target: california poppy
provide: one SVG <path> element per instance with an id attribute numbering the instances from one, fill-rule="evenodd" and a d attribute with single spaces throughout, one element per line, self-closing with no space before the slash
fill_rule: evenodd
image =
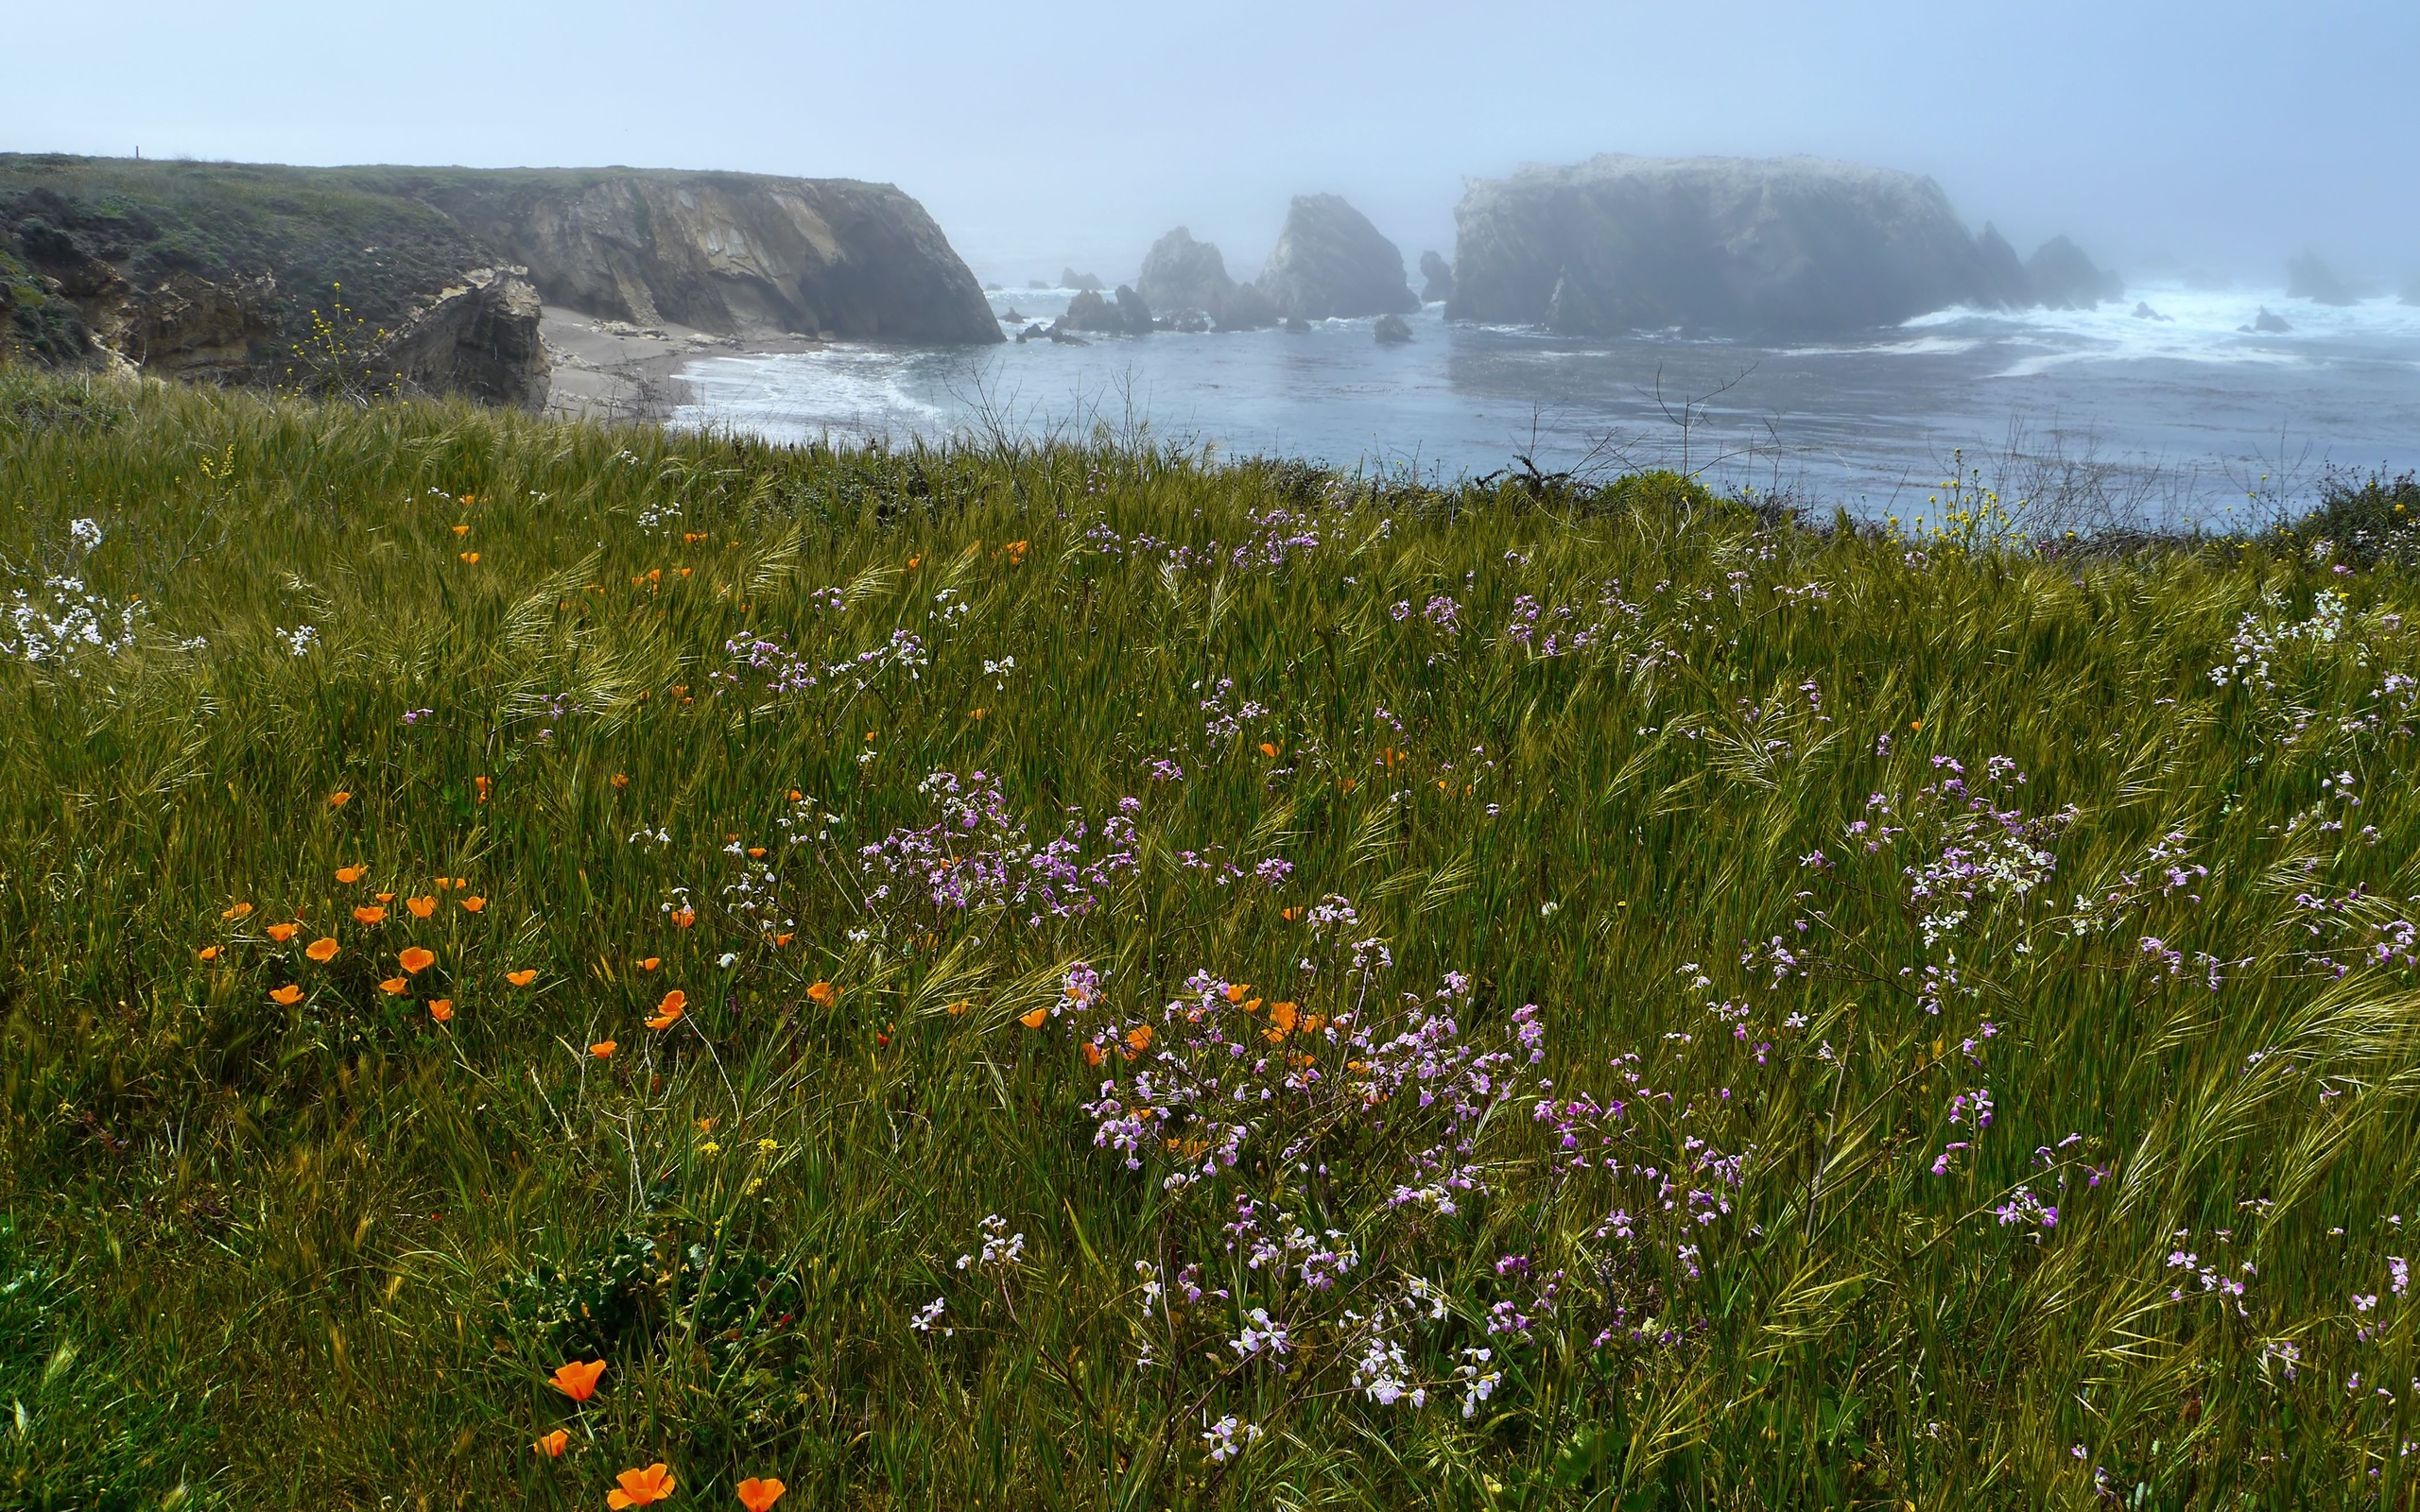
<path id="1" fill-rule="evenodd" d="M 748 856 L 752 859 L 761 859 L 766 853 L 766 847 L 750 847 L 747 851 Z"/>
<path id="2" fill-rule="evenodd" d="M 526 987 L 535 980 L 537 972 L 533 968 L 506 972 L 506 980 L 514 987 Z"/>
<path id="3" fill-rule="evenodd" d="M 267 926 L 266 933 L 272 941 L 281 944 L 285 943 L 298 932 L 300 927 L 299 923 L 287 922 Z"/>
<path id="4" fill-rule="evenodd" d="M 1250 990 L 1249 984 L 1231 984 L 1223 989 L 1223 994 L 1229 1003 L 1240 1003 Z"/>
<path id="5" fill-rule="evenodd" d="M 252 912 L 252 905 L 247 902 L 238 902 L 222 912 L 222 919 L 234 919 L 245 918 Z"/>
<path id="6" fill-rule="evenodd" d="M 649 956 L 635 962 L 641 971 L 653 971 L 661 965 L 661 957 Z"/>
<path id="7" fill-rule="evenodd" d="M 482 775 L 474 777 L 474 783 L 477 793 L 477 801 L 481 803 L 486 802 L 492 787 L 492 780 Z M 467 885 L 460 879 L 457 879 L 457 886 Z"/>
<path id="8" fill-rule="evenodd" d="M 576 1360 L 560 1366 L 551 1379 L 551 1383 L 577 1402 L 584 1402 L 594 1396 L 599 1379 L 607 1367 L 607 1361 L 600 1359 L 583 1364 Z"/>
<path id="9" fill-rule="evenodd" d="M 390 903 L 396 895 L 392 892 L 382 891 L 375 894 L 376 902 L 381 904 Z"/>
<path id="10" fill-rule="evenodd" d="M 475 895 L 461 900 L 461 905 L 465 910 L 475 914 L 483 910 L 486 901 L 483 896 Z"/>
<path id="11" fill-rule="evenodd" d="M 1128 1045 L 1138 1053 L 1149 1048 L 1154 1039 L 1154 1032 L 1150 1025 L 1137 1025 L 1129 1031 L 1124 1038 Z"/>
<path id="12" fill-rule="evenodd" d="M 1300 918 L 1302 911 L 1301 907 L 1288 907 L 1281 911 L 1281 918 L 1288 921 L 1292 921 Z"/>
<path id="13" fill-rule="evenodd" d="M 424 896 L 416 896 L 406 900 L 406 906 L 415 918 L 425 919 L 434 914 L 438 902 L 432 897 Z"/>
<path id="14" fill-rule="evenodd" d="M 339 883 L 350 885 L 357 883 L 366 875 L 368 868 L 364 865 L 355 864 L 337 868 L 335 874 Z"/>
<path id="15" fill-rule="evenodd" d="M 463 552 L 457 555 L 462 563 L 469 565 L 475 565 L 479 559 L 479 554 L 475 552 Z"/>
<path id="16" fill-rule="evenodd" d="M 337 790 L 331 794 L 328 801 L 332 808 L 340 807 L 347 803 L 352 796 L 349 791 Z"/>
<path id="17" fill-rule="evenodd" d="M 685 1004 L 685 993 L 678 988 L 666 993 L 655 1014 L 646 1021 L 647 1026 L 654 1031 L 667 1028 L 682 1017 Z"/>
<path id="18" fill-rule="evenodd" d="M 1020 1016 L 1020 1022 L 1029 1029 L 1039 1029 L 1049 1018 L 1049 1010 L 1047 1005 L 1035 1008 L 1027 1014 Z"/>
<path id="19" fill-rule="evenodd" d="M 629 786 L 630 780 L 626 774 L 615 773 L 611 779 L 611 785 L 617 790 L 625 789 Z"/>
<path id="20" fill-rule="evenodd" d="M 748 1512 L 766 1512 L 786 1493 L 786 1485 L 777 1478 L 747 1478 L 738 1483 L 735 1492 Z"/>
<path id="21" fill-rule="evenodd" d="M 674 912 L 671 916 L 672 921 L 679 927 L 684 929 L 692 927 L 696 921 L 696 914 L 693 908 L 684 907 Z"/>
<path id="22" fill-rule="evenodd" d="M 433 999 L 427 1005 L 433 1019 L 440 1023 L 447 1022 L 454 1015 L 454 1009 L 450 999 Z"/>
<path id="23" fill-rule="evenodd" d="M 450 888 L 454 885 L 450 879 L 441 876 L 435 880 L 435 886 L 441 890 Z"/>
<path id="24" fill-rule="evenodd" d="M 268 995 L 272 1001 L 282 1005 L 292 1005 L 300 1001 L 302 996 L 302 989 L 297 985 L 289 984 L 271 991 Z"/>
<path id="25" fill-rule="evenodd" d="M 644 1469 L 625 1469 L 617 1477 L 621 1488 L 609 1492 L 608 1504 L 613 1512 L 624 1512 L 628 1508 L 651 1504 L 668 1498 L 675 1488 L 676 1483 L 666 1465 L 660 1462 Z"/>
<path id="26" fill-rule="evenodd" d="M 220 954 L 220 948 L 216 945 L 200 949 L 198 954 L 199 959 L 203 962 L 210 962 L 216 960 Z"/>
<path id="27" fill-rule="evenodd" d="M 451 527 L 453 533 L 458 536 L 467 534 L 471 527 L 466 524 L 457 524 Z"/>
<path id="28" fill-rule="evenodd" d="M 1259 745 L 1259 749 L 1266 758 L 1274 760 L 1278 755 L 1280 747 L 1273 743 L 1264 742 Z"/>
<path id="29" fill-rule="evenodd" d="M 386 915 L 386 910 L 383 906 L 364 905 L 356 908 L 352 912 L 357 922 L 366 925 L 372 925 L 381 922 Z"/>
<path id="30" fill-rule="evenodd" d="M 413 946 L 401 951 L 398 957 L 399 963 L 406 974 L 415 974 L 432 965 L 436 959 L 434 953 L 423 947 Z"/>
<path id="31" fill-rule="evenodd" d="M 783 947 L 787 945 L 795 936 L 791 933 L 776 933 L 773 937 L 773 942 L 776 947 Z"/>
<path id="32" fill-rule="evenodd" d="M 1105 1057 L 1098 1044 L 1088 1041 L 1080 1047 L 1088 1066 L 1096 1068 L 1102 1064 Z"/>
<path id="33" fill-rule="evenodd" d="M 820 1006 L 829 1007 L 837 1002 L 838 990 L 828 980 L 820 980 L 806 988 L 806 996 Z"/>
<path id="34" fill-rule="evenodd" d="M 395 977 L 380 981 L 378 985 L 381 989 L 390 995 L 400 996 L 406 993 L 409 986 L 408 979 L 405 977 Z"/>
<path id="35" fill-rule="evenodd" d="M 532 1447 L 534 1452 L 551 1458 L 560 1458 L 565 1451 L 569 1435 L 565 1430 L 559 1428 L 534 1440 Z"/>
<path id="36" fill-rule="evenodd" d="M 617 1041 L 608 1040 L 590 1045 L 589 1052 L 593 1057 L 601 1060 L 611 1058 L 617 1048 Z"/>
<path id="37" fill-rule="evenodd" d="M 961 999 L 948 1005 L 945 1010 L 951 1017 L 961 1017 L 971 1010 L 972 1004 L 970 999 Z"/>
<path id="38" fill-rule="evenodd" d="M 340 950 L 338 942 L 332 937 L 322 936 L 306 947 L 305 954 L 314 962 L 324 963 L 332 959 Z"/>

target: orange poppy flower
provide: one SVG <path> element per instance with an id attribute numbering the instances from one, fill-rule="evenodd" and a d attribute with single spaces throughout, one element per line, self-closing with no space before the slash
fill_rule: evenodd
<path id="1" fill-rule="evenodd" d="M 428 1005 L 428 1009 L 435 1022 L 441 1023 L 449 1022 L 454 1015 L 454 1009 L 451 999 L 433 999 Z"/>
<path id="2" fill-rule="evenodd" d="M 969 711 L 969 717 L 977 721 L 984 720 L 988 715 L 988 707 L 977 707 Z"/>
<path id="3" fill-rule="evenodd" d="M 1273 760 L 1278 756 L 1280 747 L 1273 743 L 1264 742 L 1260 744 L 1259 748 L 1265 758 Z"/>
<path id="4" fill-rule="evenodd" d="M 828 980 L 820 980 L 806 988 L 806 996 L 820 1006 L 830 1007 L 837 1002 L 838 990 Z"/>
<path id="5" fill-rule="evenodd" d="M 200 949 L 198 953 L 199 960 L 206 963 L 216 960 L 221 953 L 220 948 L 216 945 Z"/>
<path id="6" fill-rule="evenodd" d="M 402 996 L 407 992 L 409 985 L 407 977 L 395 977 L 380 981 L 378 985 L 381 989 L 390 995 Z"/>
<path id="7" fill-rule="evenodd" d="M 766 847 L 752 847 L 747 850 L 748 856 L 752 859 L 761 859 L 766 853 Z"/>
<path id="8" fill-rule="evenodd" d="M 677 988 L 666 994 L 655 1014 L 646 1020 L 647 1026 L 654 1031 L 667 1029 L 682 1017 L 685 1004 L 685 993 Z"/>
<path id="9" fill-rule="evenodd" d="M 1029 1029 L 1038 1029 L 1049 1019 L 1049 1010 L 1047 1005 L 1038 1007 L 1020 1017 L 1020 1022 Z"/>
<path id="10" fill-rule="evenodd" d="M 376 901 L 381 904 L 390 903 L 396 896 L 393 892 L 382 891 L 374 894 Z"/>
<path id="11" fill-rule="evenodd" d="M 954 1017 L 962 1017 L 972 1009 L 972 1004 L 970 999 L 961 999 L 948 1005 L 945 1010 L 948 1015 Z"/>
<path id="12" fill-rule="evenodd" d="M 537 972 L 533 968 L 506 972 L 506 978 L 510 985 L 517 987 L 526 987 L 535 980 Z"/>
<path id="13" fill-rule="evenodd" d="M 534 1452 L 550 1458 L 561 1458 L 568 1443 L 568 1431 L 559 1428 L 534 1440 L 532 1447 Z"/>
<path id="14" fill-rule="evenodd" d="M 1302 911 L 1301 907 L 1288 907 L 1281 911 L 1281 918 L 1288 921 L 1293 921 L 1300 918 Z"/>
<path id="15" fill-rule="evenodd" d="M 1240 1003 L 1250 990 L 1249 984 L 1231 984 L 1224 988 L 1224 995 L 1229 1003 Z"/>
<path id="16" fill-rule="evenodd" d="M 611 779 L 611 785 L 617 790 L 625 789 L 629 786 L 630 780 L 626 774 L 616 773 Z"/>
<path id="17" fill-rule="evenodd" d="M 458 559 L 467 565 L 475 565 L 479 559 L 479 553 L 467 551 L 458 554 Z"/>
<path id="18" fill-rule="evenodd" d="M 449 888 L 454 885 L 450 879 L 441 876 L 435 880 L 435 886 L 441 890 Z"/>
<path id="19" fill-rule="evenodd" d="M 553 1385 L 578 1402 L 584 1402 L 594 1396 L 599 1379 L 607 1367 L 607 1362 L 599 1359 L 593 1362 L 570 1362 L 559 1367 L 550 1379 Z"/>
<path id="20" fill-rule="evenodd" d="M 608 1504 L 613 1512 L 625 1512 L 628 1508 L 651 1504 L 668 1498 L 676 1487 L 675 1479 L 665 1464 L 660 1462 L 644 1469 L 626 1469 L 617 1476 L 620 1488 L 608 1493 Z"/>
<path id="21" fill-rule="evenodd" d="M 300 1001 L 302 996 L 302 990 L 299 986 L 290 984 L 272 990 L 268 995 L 271 1000 L 281 1005 L 292 1005 Z"/>
<path id="22" fill-rule="evenodd" d="M 340 883 L 349 885 L 358 883 L 366 874 L 368 868 L 365 865 L 355 864 L 337 868 L 335 873 L 337 880 Z"/>
<path id="23" fill-rule="evenodd" d="M 1087 1041 L 1081 1047 L 1088 1067 L 1098 1068 L 1105 1058 L 1104 1054 L 1097 1044 Z"/>
<path id="24" fill-rule="evenodd" d="M 474 777 L 474 783 L 477 793 L 477 801 L 482 803 L 486 802 L 492 787 L 492 779 L 482 775 Z M 457 879 L 457 886 L 468 885 L 460 879 Z"/>
<path id="25" fill-rule="evenodd" d="M 661 957 L 650 956 L 641 959 L 635 963 L 643 971 L 653 971 L 661 965 Z"/>
<path id="26" fill-rule="evenodd" d="M 475 914 L 483 910 L 486 901 L 483 896 L 475 895 L 461 900 L 461 905 L 465 910 Z"/>
<path id="27" fill-rule="evenodd" d="M 777 1478 L 750 1478 L 740 1481 L 735 1488 L 738 1498 L 748 1512 L 767 1512 L 786 1492 L 786 1485 Z"/>
<path id="28" fill-rule="evenodd" d="M 673 913 L 670 918 L 677 927 L 683 929 L 691 928 L 696 921 L 696 914 L 693 908 L 684 907 Z"/>
<path id="29" fill-rule="evenodd" d="M 406 900 L 406 906 L 415 918 L 424 919 L 433 916 L 438 902 L 433 897 L 424 896 L 416 896 Z"/>
<path id="30" fill-rule="evenodd" d="M 590 1045 L 589 1052 L 593 1057 L 601 1060 L 610 1059 L 617 1048 L 617 1041 L 608 1040 Z"/>
<path id="31" fill-rule="evenodd" d="M 247 902 L 240 902 L 233 904 L 222 913 L 222 919 L 238 919 L 249 916 L 252 911 L 253 905 Z"/>
<path id="32" fill-rule="evenodd" d="M 433 952 L 420 946 L 411 946 L 402 951 L 398 957 L 399 963 L 406 974 L 415 974 L 434 964 L 436 957 Z"/>
<path id="33" fill-rule="evenodd" d="M 786 932 L 774 934 L 773 942 L 776 947 L 786 947 L 794 937 L 794 934 Z"/>
<path id="34" fill-rule="evenodd" d="M 340 950 L 338 942 L 332 937 L 322 936 L 306 947 L 305 954 L 312 960 L 323 964 L 332 959 Z"/>
<path id="35" fill-rule="evenodd" d="M 1150 1025 L 1138 1025 L 1129 1031 L 1124 1038 L 1127 1044 L 1137 1052 L 1147 1050 L 1152 1042 L 1155 1033 Z"/>
<path id="36" fill-rule="evenodd" d="M 330 807 L 337 808 L 341 807 L 350 800 L 351 795 L 349 791 L 343 790 L 337 790 L 330 795 L 328 801 Z"/>
<path id="37" fill-rule="evenodd" d="M 284 944 L 299 931 L 300 923 L 286 922 L 267 926 L 266 933 L 274 943 Z"/>
<path id="38" fill-rule="evenodd" d="M 457 524 L 451 527 L 453 533 L 458 536 L 467 534 L 471 526 L 466 524 Z"/>
<path id="39" fill-rule="evenodd" d="M 353 915 L 359 923 L 366 925 L 373 925 L 382 921 L 386 915 L 386 910 L 383 906 L 364 905 L 353 909 Z"/>

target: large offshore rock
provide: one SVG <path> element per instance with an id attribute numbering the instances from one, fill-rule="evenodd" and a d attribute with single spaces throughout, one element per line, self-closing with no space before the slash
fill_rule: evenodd
<path id="1" fill-rule="evenodd" d="M 545 406 L 552 368 L 540 335 L 541 298 L 522 267 L 473 269 L 461 284 L 444 289 L 381 347 L 381 357 L 409 388 L 423 393 L 458 395 L 485 404 L 538 411 Z"/>
<path id="2" fill-rule="evenodd" d="M 2062 234 L 2045 243 L 2024 266 L 2031 302 L 2056 308 L 2092 309 L 2100 301 L 2120 300 L 2125 290 L 2123 281 L 2114 273 L 2100 268 L 2073 241 Z"/>
<path id="3" fill-rule="evenodd" d="M 2005 243 L 1993 232 L 1990 247 L 1968 232 L 1938 185 L 1925 177 L 1805 157 L 1766 160 L 1602 156 L 1572 167 L 1531 167 L 1506 179 L 1472 182 L 1459 208 L 1451 318 L 1515 323 L 1546 322 L 1552 303 L 1562 313 L 1558 328 L 1590 335 L 1673 327 L 1719 333 L 1785 336 L 1842 333 L 1890 324 L 1952 305 L 1994 306 L 2032 301 L 2031 289 L 2014 285 Z"/>
<path id="4" fill-rule="evenodd" d="M 1421 304 L 1408 284 L 1400 250 L 1340 196 L 1322 194 L 1294 198 L 1276 246 L 1258 283 L 1282 316 L 1309 319 L 1413 313 Z"/>
<path id="5" fill-rule="evenodd" d="M 1453 274 L 1450 265 L 1434 249 L 1422 252 L 1419 265 L 1424 280 L 1421 297 L 1424 302 L 1450 301 L 1453 293 Z"/>
<path id="6" fill-rule="evenodd" d="M 2290 260 L 2288 266 L 2290 297 L 2304 298 L 2324 305 L 2349 306 L 2359 301 L 2327 266 L 2312 251 L 2307 250 L 2301 256 Z"/>
<path id="7" fill-rule="evenodd" d="M 1185 227 L 1178 227 L 1155 242 L 1144 261 L 1134 288 L 1153 309 L 1169 311 L 1199 310 L 1218 320 L 1236 285 L 1225 267 L 1221 254 L 1216 245 L 1195 240 Z"/>

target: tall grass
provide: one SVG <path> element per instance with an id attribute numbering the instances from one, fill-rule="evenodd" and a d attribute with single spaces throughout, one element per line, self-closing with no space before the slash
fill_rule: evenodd
<path id="1" fill-rule="evenodd" d="M 1791 526 L 1651 474 L 1600 490 L 1424 490 L 1117 449 L 804 451 L 429 407 L 317 408 L 155 387 L 119 393 L 9 378 L 0 389 L 0 549 L 17 601 L 0 670 L 0 1504 L 40 1507 L 595 1505 L 623 1469 L 667 1464 L 679 1504 L 729 1505 L 738 1478 L 780 1476 L 794 1506 L 2275 1507 L 2406 1502 L 2415 1318 L 2401 1258 L 2416 1195 L 2412 579 L 2310 541 L 2167 543 L 2123 558 Z M 549 1376 L 598 1358 L 603 1383 L 578 1404 Z"/>

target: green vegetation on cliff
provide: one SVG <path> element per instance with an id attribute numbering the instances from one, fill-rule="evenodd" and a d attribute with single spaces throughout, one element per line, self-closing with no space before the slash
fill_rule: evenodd
<path id="1" fill-rule="evenodd" d="M 0 378 L 0 1505 L 596 1507 L 622 1474 L 665 1466 L 674 1506 L 730 1507 L 741 1478 L 782 1479 L 795 1506 L 2180 1507 L 2402 1504 L 2419 1306 L 2406 1264 L 2420 1189 L 2414 736 L 2420 635 L 2394 488 L 2342 507 L 2375 540 L 2358 555 L 2317 534 L 2066 558 L 1965 533 L 1919 541 L 1773 523 L 1671 477 L 1443 490 L 1106 447 L 831 453 L 427 406 L 313 407 L 163 387 L 125 390 Z"/>

